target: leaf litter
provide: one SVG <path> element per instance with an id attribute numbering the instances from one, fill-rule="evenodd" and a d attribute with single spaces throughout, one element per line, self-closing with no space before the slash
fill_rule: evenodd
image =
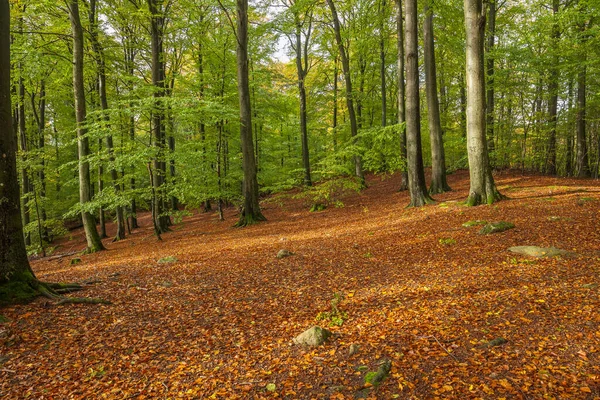
<path id="1" fill-rule="evenodd" d="M 86 296 L 109 298 L 111 306 L 68 305 L 57 308 L 41 298 L 30 304 L 7 307 L 0 311 L 9 321 L 0 325 L 0 396 L 7 398 L 108 398 L 113 399 L 192 398 L 236 399 L 287 398 L 351 399 L 359 395 L 376 399 L 411 398 L 597 398 L 600 394 L 600 305 L 597 286 L 600 275 L 599 201 L 581 201 L 582 197 L 600 199 L 600 182 L 589 180 L 561 179 L 504 172 L 495 176 L 500 189 L 511 198 L 493 205 L 470 208 L 461 205 L 468 192 L 468 172 L 462 170 L 448 177 L 454 191 L 436 196 L 437 204 L 421 208 L 406 208 L 408 193 L 397 192 L 399 176 L 369 176 L 367 190 L 343 198 L 344 206 L 313 213 L 291 195 L 276 203 L 263 203 L 268 222 L 242 229 L 232 228 L 236 210 L 227 210 L 225 223 L 212 214 L 196 213 L 184 219 L 180 229 L 163 236 L 161 244 L 153 237 L 148 214 L 140 217 L 143 227 L 118 243 L 105 242 L 109 251 L 81 256 L 81 263 L 72 266 L 68 257 L 36 260 L 31 265 L 40 279 L 47 281 L 88 282 Z M 292 345 L 291 339 L 315 324 L 317 315 L 331 311 L 331 301 L 338 292 L 344 298 L 338 305 L 348 318 L 329 327 L 334 338 L 315 349 Z M 529 259 L 507 252 L 508 247 L 522 245 L 556 247 L 571 252 L 569 257 Z M 516 228 L 490 236 L 477 235 L 477 229 L 461 226 L 468 221 L 510 221 Z M 365 375 L 390 360 L 390 375 L 377 386 L 365 387 Z M 65 249 L 84 247 L 80 231 L 61 245 Z M 294 257 L 275 258 L 282 247 L 294 253 Z M 499 337 L 507 342 L 490 346 Z M 360 350 L 349 355 L 351 345 Z"/>

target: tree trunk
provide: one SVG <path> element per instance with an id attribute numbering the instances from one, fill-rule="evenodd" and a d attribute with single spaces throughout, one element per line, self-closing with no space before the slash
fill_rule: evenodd
<path id="1" fill-rule="evenodd" d="M 240 130 L 241 144 L 243 159 L 243 170 L 244 174 L 243 185 L 244 206 L 239 220 L 236 225 L 239 226 L 246 226 L 266 219 L 261 212 L 259 202 L 259 195 L 256 164 L 254 151 L 252 129 L 252 115 L 250 98 L 249 77 L 248 42 L 248 0 L 237 0 L 237 37 L 238 41 L 237 46 L 237 69 L 238 89 L 240 112 Z"/>
<path id="2" fill-rule="evenodd" d="M 350 65 L 349 58 L 342 40 L 340 23 L 336 9 L 333 0 L 327 0 L 330 9 L 332 14 L 336 42 L 338 46 L 345 80 L 346 90 L 346 99 L 351 129 L 351 134 L 352 140 L 356 140 L 358 133 L 357 117 L 355 112 L 353 96 L 352 82 L 350 72 Z M 364 186 L 365 180 L 362 168 L 362 161 L 360 155 L 355 155 L 354 158 L 355 170 L 355 174 Z"/>
<path id="3" fill-rule="evenodd" d="M 27 283 L 35 280 L 35 276 L 29 265 L 23 234 L 23 228 L 20 209 L 20 198 L 16 160 L 17 154 L 17 143 L 14 135 L 11 103 L 10 52 L 10 12 L 8 0 L 0 0 L 0 153 L 4 155 L 0 160 L 0 285 Z"/>
<path id="4" fill-rule="evenodd" d="M 332 118 L 333 118 L 332 124 L 333 136 L 333 148 L 334 152 L 337 151 L 337 137 L 338 115 L 338 60 L 338 56 L 336 55 L 334 63 L 333 84 L 333 114 Z"/>
<path id="5" fill-rule="evenodd" d="M 405 161 L 407 159 L 406 138 L 406 127 L 404 125 L 406 121 L 405 104 L 405 79 L 404 74 L 405 70 L 404 65 L 404 39 L 403 16 L 401 0 L 396 0 L 396 17 L 397 33 L 398 37 L 397 42 L 397 63 L 398 85 L 398 116 L 397 121 L 400 126 L 400 152 Z M 408 174 L 406 165 L 401 173 L 401 182 L 399 190 L 403 191 L 408 189 Z"/>
<path id="6" fill-rule="evenodd" d="M 387 6 L 386 0 L 381 0 L 378 4 L 379 8 L 380 20 L 380 39 L 379 43 L 380 49 L 379 53 L 380 57 L 380 70 L 381 92 L 381 126 L 383 127 L 387 126 L 387 98 L 386 75 L 385 33 L 385 16 L 387 15 L 385 11 Z"/>
<path id="7" fill-rule="evenodd" d="M 576 133 L 577 142 L 576 147 L 576 169 L 578 177 L 590 177 L 590 172 L 588 158 L 586 134 L 586 76 L 587 70 L 585 63 L 586 56 L 584 52 L 582 56 L 584 60 L 579 66 L 579 69 L 577 81 L 577 110 Z"/>
<path id="8" fill-rule="evenodd" d="M 153 160 L 152 167 L 152 185 L 155 191 L 154 202 L 154 215 L 156 219 L 156 225 L 159 233 L 163 233 L 169 231 L 170 220 L 169 216 L 163 215 L 166 210 L 166 196 L 164 192 L 165 188 L 164 186 L 166 174 L 165 149 L 166 145 L 165 134 L 165 113 L 163 101 L 165 94 L 165 73 L 163 44 L 165 17 L 162 9 L 158 6 L 163 3 L 158 0 L 147 0 L 148 5 L 151 16 L 151 25 L 152 79 L 152 83 L 154 87 L 154 107 L 152 111 L 152 129 L 153 145 L 156 149 L 156 155 Z"/>
<path id="9" fill-rule="evenodd" d="M 300 107 L 300 121 L 302 152 L 302 158 L 304 170 L 304 184 L 307 186 L 312 186 L 308 141 L 307 122 L 307 104 L 306 97 L 305 80 L 308 70 L 307 48 L 308 44 L 309 36 L 306 37 L 306 43 L 302 44 L 302 32 L 300 22 L 296 16 L 296 42 L 295 46 L 296 52 L 296 65 L 298 80 Z"/>
<path id="10" fill-rule="evenodd" d="M 30 222 L 30 213 L 29 200 L 31 189 L 31 183 L 29 177 L 29 172 L 26 166 L 28 146 L 26 130 L 25 107 L 25 90 L 24 79 L 20 75 L 19 80 L 19 101 L 17 113 L 20 148 L 22 155 L 22 159 L 23 165 L 21 169 L 22 187 L 22 203 L 23 225 L 25 229 Z M 31 238 L 30 233 L 26 232 L 24 237 L 26 246 L 31 245 Z M 22 76 L 23 73 L 22 63 L 19 63 L 19 70 Z"/>
<path id="11" fill-rule="evenodd" d="M 433 27 L 433 10 L 430 9 L 431 4 L 429 1 L 425 8 L 424 35 L 424 55 L 425 69 L 426 89 L 428 112 L 428 121 L 432 162 L 431 181 L 429 191 L 430 194 L 436 194 L 445 192 L 450 190 L 446 177 L 445 154 L 443 140 L 443 135 L 440 118 L 440 109 L 437 91 L 437 79 L 434 42 Z"/>
<path id="12" fill-rule="evenodd" d="M 487 143 L 489 155 L 490 167 L 495 166 L 495 149 L 494 140 L 495 118 L 494 114 L 495 110 L 495 96 L 494 79 L 495 61 L 492 54 L 495 44 L 496 19 L 497 5 L 497 1 L 491 1 L 488 3 L 488 18 L 487 23 L 488 27 L 487 34 L 486 52 L 488 53 L 487 60 L 487 88 L 486 95 L 487 99 L 486 106 L 486 117 L 487 139 Z"/>
<path id="13" fill-rule="evenodd" d="M 470 178 L 470 189 L 467 204 L 471 206 L 485 203 L 490 204 L 502 197 L 497 190 L 493 179 L 489 162 L 485 126 L 485 85 L 483 52 L 485 21 L 485 16 L 482 5 L 482 0 L 464 0 L 465 23 L 466 33 L 466 81 L 467 99 L 466 110 L 467 144 Z"/>
<path id="14" fill-rule="evenodd" d="M 46 84 L 43 78 L 40 83 L 40 91 L 39 95 L 40 97 L 37 114 L 38 145 L 38 149 L 43 152 L 45 147 L 45 136 L 46 114 Z M 43 201 L 46 196 L 45 158 L 41 156 L 40 167 L 38 173 L 38 177 L 40 184 L 40 196 Z M 42 236 L 40 240 L 43 242 L 50 242 L 50 237 L 48 229 L 45 225 L 47 218 L 47 214 L 45 206 L 42 204 L 41 208 L 41 213 L 40 217 L 42 222 Z M 35 99 L 32 102 L 32 107 L 35 111 L 36 108 Z"/>
<path id="15" fill-rule="evenodd" d="M 91 201 L 91 193 L 90 166 L 87 158 L 90 152 L 86 125 L 86 109 L 84 83 L 84 40 L 82 27 L 79 13 L 78 0 L 71 0 L 69 4 L 69 14 L 73 36 L 73 78 L 75 109 L 76 114 L 77 130 L 79 177 L 79 190 L 80 202 L 83 206 Z M 95 220 L 93 214 L 88 211 L 81 212 L 87 244 L 87 251 L 93 252 L 105 249 L 97 232 Z"/>
<path id="16" fill-rule="evenodd" d="M 550 68 L 549 87 L 550 97 L 548 105 L 548 118 L 549 130 L 548 145 L 546 161 L 546 173 L 550 175 L 556 175 L 557 171 L 556 162 L 556 137 L 557 121 L 558 99 L 559 73 L 559 50 L 560 28 L 558 24 L 559 0 L 553 0 L 553 14 L 554 20 L 552 28 L 552 48 L 553 54 Z"/>
<path id="17" fill-rule="evenodd" d="M 98 34 L 98 15 L 96 5 L 96 0 L 90 0 L 89 5 L 90 34 L 93 50 L 96 57 L 98 81 L 98 91 L 102 113 L 102 117 L 108 132 L 110 132 L 110 119 L 108 113 L 108 103 L 106 85 L 106 69 L 104 51 L 99 41 Z M 110 175 L 116 195 L 119 196 L 121 191 L 119 184 L 117 170 L 115 166 L 115 161 L 113 140 L 113 136 L 109 133 L 106 138 L 106 142 L 110 165 Z M 117 226 L 117 231 L 113 241 L 117 241 L 125 238 L 125 224 L 123 206 L 116 206 Z"/>
<path id="18" fill-rule="evenodd" d="M 417 17 L 418 13 L 417 4 L 417 0 L 407 0 L 405 4 L 406 18 L 405 40 L 406 58 L 406 122 L 407 144 L 408 186 L 410 197 L 410 207 L 419 207 L 424 205 L 433 201 L 427 192 L 422 155 L 420 116 L 419 83 L 418 52 L 418 28 Z"/>

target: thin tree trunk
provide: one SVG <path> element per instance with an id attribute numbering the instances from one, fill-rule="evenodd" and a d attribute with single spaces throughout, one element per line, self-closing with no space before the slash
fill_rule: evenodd
<path id="1" fill-rule="evenodd" d="M 69 4 L 69 14 L 73 35 L 73 78 L 75 109 L 76 114 L 77 130 L 79 177 L 79 191 L 80 203 L 84 206 L 91 201 L 91 191 L 90 168 L 88 158 L 90 151 L 86 125 L 86 109 L 84 83 L 84 48 L 83 30 L 80 18 L 78 0 L 71 0 Z M 97 232 L 95 220 L 93 214 L 84 210 L 81 214 L 87 242 L 87 251 L 93 252 L 105 249 Z"/>
<path id="2" fill-rule="evenodd" d="M 340 23 L 336 9 L 333 0 L 327 0 L 330 9 L 332 14 L 336 42 L 338 46 L 346 85 L 346 99 L 350 123 L 352 140 L 357 140 L 358 131 L 357 118 L 354 106 L 352 83 L 350 72 L 350 65 L 349 58 L 342 40 Z M 362 168 L 362 161 L 360 155 L 355 155 L 354 158 L 355 170 L 355 174 L 364 186 L 365 180 Z"/>
<path id="3" fill-rule="evenodd" d="M 485 16 L 482 0 L 464 0 L 465 23 L 466 33 L 466 72 L 467 102 L 466 106 L 467 138 L 467 144 L 470 178 L 470 188 L 467 204 L 471 206 L 485 203 L 490 204 L 497 200 L 501 197 L 495 186 L 490 167 L 486 141 L 485 118 L 485 91 L 484 62 L 483 58 L 484 52 L 483 46 L 484 42 Z"/>
<path id="4" fill-rule="evenodd" d="M 156 0 L 147 0 L 148 5 L 151 16 L 151 39 L 152 61 L 152 83 L 154 87 L 154 98 L 155 102 L 152 114 L 152 131 L 153 145 L 156 149 L 156 153 L 152 165 L 153 170 L 151 174 L 152 176 L 153 188 L 155 192 L 154 201 L 154 216 L 156 219 L 156 225 L 160 234 L 169 231 L 170 220 L 169 216 L 163 215 L 166 210 L 165 204 L 166 202 L 164 188 L 166 173 L 165 150 L 166 145 L 165 136 L 165 113 L 163 101 L 165 94 L 165 79 L 163 41 L 165 18 L 162 8 L 158 7 L 163 3 Z"/>
<path id="5" fill-rule="evenodd" d="M 429 191 L 431 195 L 445 192 L 451 190 L 447 182 L 445 160 L 445 154 L 443 140 L 443 132 L 441 127 L 439 102 L 437 92 L 437 78 L 433 29 L 433 10 L 431 10 L 431 0 L 425 7 L 424 36 L 424 54 L 427 102 L 428 110 L 428 122 L 432 162 L 431 181 Z"/>
<path id="6" fill-rule="evenodd" d="M 385 16 L 387 15 L 385 11 L 387 6 L 386 0 L 381 0 L 378 4 L 380 12 L 380 39 L 379 43 L 380 49 L 379 56 L 380 54 L 380 70 L 381 92 L 381 126 L 383 127 L 387 126 L 387 97 L 386 74 L 385 32 Z"/>
<path id="7" fill-rule="evenodd" d="M 406 133 L 405 90 L 405 70 L 404 66 L 405 62 L 404 55 L 404 39 L 403 16 L 402 5 L 401 0 L 396 0 L 396 23 L 398 39 L 397 40 L 397 65 L 398 91 L 397 110 L 398 116 L 397 121 L 400 126 L 400 153 L 405 161 L 407 158 Z M 405 165 L 401 173 L 401 182 L 399 190 L 403 191 L 408 189 L 408 172 Z"/>
<path id="8" fill-rule="evenodd" d="M 495 147 L 494 143 L 495 127 L 495 93 L 494 80 L 495 62 L 493 52 L 495 45 L 496 23 L 497 1 L 492 1 L 487 4 L 488 8 L 487 31 L 487 41 L 486 52 L 488 53 L 487 58 L 487 80 L 486 95 L 487 99 L 486 104 L 486 117 L 487 139 L 487 143 L 489 155 L 490 167 L 495 166 Z"/>
<path id="9" fill-rule="evenodd" d="M 587 69 L 585 65 L 585 54 L 583 54 L 584 61 L 580 64 L 577 81 L 577 109 L 576 132 L 577 143 L 576 148 L 576 169 L 578 177 L 590 177 L 590 172 L 588 158 L 587 142 L 586 135 L 586 77 Z"/>
<path id="10" fill-rule="evenodd" d="M 296 18 L 296 41 L 295 45 L 296 53 L 296 65 L 298 80 L 300 107 L 300 123 L 302 150 L 302 158 L 304 170 L 304 184 L 307 186 L 312 186 L 308 141 L 307 120 L 307 105 L 305 84 L 305 80 L 308 70 L 307 48 L 309 36 L 306 37 L 306 43 L 302 44 L 302 34 L 301 25 L 297 16 Z"/>
<path id="11" fill-rule="evenodd" d="M 108 102 L 106 84 L 106 69 L 104 51 L 99 41 L 98 34 L 98 16 L 96 4 L 96 0 L 90 0 L 89 4 L 90 34 L 93 50 L 96 57 L 98 80 L 98 91 L 102 113 L 102 118 L 107 127 L 107 131 L 110 132 L 110 120 L 108 113 Z M 109 133 L 106 138 L 106 144 L 109 157 L 110 167 L 110 175 L 116 195 L 120 197 L 121 191 L 119 184 L 118 175 L 115 163 L 113 136 Z M 117 226 L 117 231 L 113 241 L 117 241 L 125 238 L 125 229 L 124 212 L 122 206 L 116 206 Z M 101 236 L 106 234 L 105 228 L 103 228 Z"/>
<path id="12" fill-rule="evenodd" d="M 29 172 L 26 166 L 27 161 L 28 145 L 26 129 L 25 108 L 25 89 L 24 80 L 21 75 L 19 78 L 19 101 L 17 114 L 18 120 L 18 125 L 20 148 L 22 156 L 22 161 L 23 165 L 21 169 L 22 187 L 22 211 L 23 225 L 26 229 L 30 221 L 30 213 L 29 200 L 31 192 L 31 184 L 29 176 Z M 26 246 L 31 245 L 31 237 L 29 232 L 25 231 L 25 242 Z M 23 73 L 23 68 L 22 63 L 19 63 L 19 70 L 22 75 Z"/>
<path id="13" fill-rule="evenodd" d="M 336 53 L 334 64 L 333 83 L 333 119 L 332 123 L 333 137 L 333 146 L 334 152 L 337 151 L 337 137 L 338 115 L 338 76 L 339 72 L 338 67 L 338 57 Z"/>
<path id="14" fill-rule="evenodd" d="M 551 37 L 552 43 L 553 59 L 550 68 L 549 87 L 550 97 L 548 105 L 548 120 L 549 128 L 548 147 L 546 161 L 546 172 L 550 175 L 556 175 L 557 171 L 556 160 L 556 138 L 557 120 L 559 77 L 559 49 L 560 29 L 558 23 L 559 0 L 553 0 L 553 15 L 554 19 Z"/>

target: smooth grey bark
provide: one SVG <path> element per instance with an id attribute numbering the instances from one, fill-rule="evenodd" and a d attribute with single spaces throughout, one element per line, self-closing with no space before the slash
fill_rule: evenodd
<path id="1" fill-rule="evenodd" d="M 258 184 L 257 175 L 257 168 L 254 151 L 252 128 L 252 114 L 250 97 L 249 78 L 248 37 L 248 0 L 236 0 L 237 22 L 237 46 L 236 50 L 237 60 L 237 70 L 238 90 L 240 113 L 240 131 L 244 178 L 242 188 L 244 199 L 244 206 L 236 226 L 246 226 L 257 222 L 266 220 L 260 209 Z"/>
<path id="2" fill-rule="evenodd" d="M 445 154 L 440 116 L 440 107 L 437 92 L 437 78 L 434 39 L 432 0 L 429 0 L 425 7 L 424 36 L 424 56 L 426 87 L 426 92 L 428 112 L 428 122 L 432 163 L 431 178 L 429 194 L 436 194 L 445 192 L 451 190 L 447 182 L 445 159 Z"/>
<path id="3" fill-rule="evenodd" d="M 108 114 L 108 99 L 106 85 L 106 67 L 104 50 L 99 40 L 97 4 L 96 0 L 90 0 L 89 5 L 90 39 L 91 37 L 92 48 L 96 58 L 98 86 L 98 92 L 102 113 L 102 118 L 110 133 L 110 118 Z M 119 197 L 121 190 L 119 183 L 117 170 L 115 166 L 115 162 L 113 138 L 112 134 L 108 133 L 106 137 L 106 144 L 111 168 L 109 171 L 115 192 Z M 123 206 L 116 206 L 117 227 L 117 231 L 113 241 L 121 240 L 125 238 L 125 224 Z"/>
<path id="4" fill-rule="evenodd" d="M 380 49 L 379 53 L 380 57 L 380 72 L 381 104 L 381 126 L 384 127 L 387 125 L 387 96 L 386 73 L 385 33 L 385 16 L 387 15 L 385 12 L 387 5 L 386 0 L 382 0 L 378 3 L 380 19 L 380 38 L 379 43 Z"/>
<path id="5" fill-rule="evenodd" d="M 22 198 L 22 210 L 23 226 L 26 227 L 30 222 L 30 217 L 29 198 L 31 194 L 31 184 L 28 170 L 26 166 L 28 149 L 28 143 L 26 127 L 25 98 L 25 87 L 24 80 L 22 76 L 23 72 L 23 68 L 22 63 L 19 63 L 19 70 L 21 74 L 18 87 L 19 99 L 17 110 L 19 141 L 23 166 L 21 169 L 21 183 L 23 195 Z M 30 234 L 26 232 L 24 237 L 26 246 L 31 245 L 31 238 Z"/>
<path id="6" fill-rule="evenodd" d="M 547 174 L 552 175 L 556 175 L 557 171 L 556 160 L 557 156 L 556 151 L 556 140 L 557 120 L 558 100 L 559 78 L 559 48 L 560 30 L 558 22 L 559 4 L 559 0 L 552 0 L 553 10 L 553 16 L 554 20 L 551 35 L 552 46 L 551 51 L 553 52 L 551 64 L 548 88 L 550 96 L 548 104 L 548 118 L 549 132 L 547 148 L 546 163 L 545 169 Z"/>
<path id="7" fill-rule="evenodd" d="M 16 161 L 17 155 L 17 139 L 14 134 L 11 99 L 11 82 L 10 73 L 11 69 L 10 54 L 10 10 L 8 0 L 0 0 L 0 155 L 0 216 L 0 284 L 16 282 L 27 282 L 35 280 L 35 276 L 29 265 L 23 234 L 20 206 L 20 196 Z"/>
<path id="8" fill-rule="evenodd" d="M 46 106 L 46 86 L 45 79 L 40 80 L 39 102 L 36 102 L 37 93 L 32 93 L 31 98 L 31 103 L 37 127 L 37 142 L 38 150 L 43 152 L 45 147 Z M 39 209 L 38 221 L 41 221 L 41 228 L 39 225 L 41 245 L 43 250 L 43 242 L 50 242 L 50 235 L 45 223 L 47 219 L 47 212 L 43 204 Z M 39 196 L 44 200 L 46 196 L 46 167 L 44 157 L 40 158 L 38 173 L 39 185 Z"/>
<path id="9" fill-rule="evenodd" d="M 404 125 L 406 121 L 405 102 L 405 69 L 404 42 L 403 13 L 401 0 L 396 0 L 396 25 L 398 38 L 397 41 L 397 70 L 398 88 L 397 111 L 397 123 L 401 126 L 400 135 L 400 152 L 405 161 L 407 159 L 406 138 L 406 127 Z M 401 182 L 399 190 L 403 191 L 408 189 L 408 172 L 406 166 L 401 173 Z"/>
<path id="10" fill-rule="evenodd" d="M 417 0 L 407 0 L 405 4 L 406 20 L 405 36 L 406 64 L 406 125 L 407 145 L 408 187 L 410 198 L 410 207 L 419 207 L 429 203 L 433 202 L 427 191 L 423 164 L 421 138 L 419 87 L 418 44 Z"/>
<path id="11" fill-rule="evenodd" d="M 576 131 L 576 171 L 578 177 L 590 177 L 588 149 L 586 135 L 586 113 L 587 69 L 586 65 L 587 57 L 585 50 L 581 52 L 581 60 L 578 67 L 577 82 L 577 108 Z M 581 44 L 584 49 L 587 41 L 586 24 L 580 25 L 580 38 Z"/>
<path id="12" fill-rule="evenodd" d="M 467 144 L 470 179 L 470 187 L 467 205 L 473 206 L 485 203 L 490 204 L 502 198 L 497 190 L 492 176 L 486 141 L 485 118 L 485 102 L 484 45 L 485 13 L 482 0 L 464 0 L 465 25 L 466 33 L 466 112 Z"/>
<path id="13" fill-rule="evenodd" d="M 152 113 L 152 131 L 153 145 L 156 150 L 156 155 L 153 160 L 152 165 L 152 184 L 154 191 L 152 206 L 154 211 L 155 223 L 156 228 L 159 234 L 169 231 L 170 217 L 163 214 L 166 210 L 166 197 L 164 192 L 165 188 L 164 186 L 166 174 L 165 150 L 166 146 L 165 123 L 165 111 L 163 101 L 165 94 L 165 72 L 163 44 L 165 19 L 164 12 L 162 6 L 162 1 L 156 0 L 147 0 L 148 8 L 151 15 L 150 27 L 151 45 L 152 83 L 154 87 L 154 107 Z"/>
<path id="14" fill-rule="evenodd" d="M 356 111 L 354 106 L 352 82 L 350 70 L 350 64 L 349 57 L 343 42 L 341 34 L 341 29 L 338 15 L 333 0 L 327 0 L 332 16 L 335 37 L 339 50 L 340 57 L 345 80 L 346 92 L 346 99 L 350 123 L 352 140 L 357 140 L 358 130 Z M 355 174 L 364 186 L 365 180 L 362 165 L 362 161 L 360 155 L 355 155 L 354 158 L 355 170 Z"/>
<path id="15" fill-rule="evenodd" d="M 495 164 L 494 158 L 495 150 L 495 92 L 494 81 L 495 61 L 492 53 L 495 46 L 496 24 L 497 4 L 497 0 L 493 0 L 487 3 L 488 10 L 487 27 L 486 47 L 487 57 L 487 74 L 486 97 L 486 117 L 487 143 L 490 161 L 490 168 Z"/>
<path id="16" fill-rule="evenodd" d="M 308 54 L 308 48 L 310 39 L 312 32 L 312 12 L 309 12 L 305 21 L 301 22 L 298 15 L 294 15 L 295 19 L 295 43 L 294 47 L 296 54 L 296 67 L 298 79 L 298 83 L 300 107 L 300 122 L 302 153 L 302 159 L 304 171 L 304 184 L 307 186 L 312 186 L 307 125 L 307 101 L 305 81 L 309 69 Z M 303 22 L 308 23 L 307 31 L 304 35 L 304 43 L 302 42 L 303 30 L 302 32 Z"/>
<path id="17" fill-rule="evenodd" d="M 71 0 L 68 4 L 68 10 L 73 36 L 73 78 L 74 96 L 77 130 L 79 178 L 79 191 L 80 203 L 84 206 L 91 201 L 91 191 L 90 168 L 88 158 L 90 151 L 86 125 L 86 108 L 84 82 L 84 43 L 83 30 L 80 18 L 78 0 Z M 81 213 L 87 244 L 87 251 L 93 252 L 105 249 L 96 228 L 96 223 L 93 214 L 88 211 L 82 211 Z"/>

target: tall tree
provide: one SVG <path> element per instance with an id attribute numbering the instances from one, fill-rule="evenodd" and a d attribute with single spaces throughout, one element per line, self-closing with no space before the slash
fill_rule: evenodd
<path id="1" fill-rule="evenodd" d="M 243 185 L 244 206 L 239 220 L 236 226 L 246 226 L 266 219 L 261 212 L 259 202 L 259 195 L 257 175 L 257 169 L 254 152 L 252 128 L 252 116 L 249 81 L 248 35 L 248 0 L 236 0 L 237 22 L 237 68 L 238 90 L 240 113 L 240 132 L 243 161 L 243 170 L 244 174 Z"/>
<path id="2" fill-rule="evenodd" d="M 406 130 L 404 125 L 406 121 L 405 104 L 405 69 L 404 65 L 405 61 L 404 48 L 404 38 L 403 17 L 402 4 L 401 0 L 396 0 L 396 16 L 397 40 L 397 77 L 398 81 L 397 110 L 397 121 L 400 126 L 400 149 L 401 155 L 405 160 L 407 159 L 406 138 Z M 401 178 L 402 178 L 399 190 L 408 190 L 408 173 L 405 167 L 401 173 Z"/>
<path id="3" fill-rule="evenodd" d="M 165 191 L 166 169 L 166 156 L 165 152 L 166 144 L 165 109 L 164 100 L 166 87 L 165 78 L 164 31 L 166 22 L 165 11 L 171 4 L 170 0 L 165 3 L 161 0 L 147 0 L 148 7 L 150 14 L 151 57 L 152 83 L 154 87 L 154 104 L 152 112 L 152 132 L 153 144 L 156 153 L 152 163 L 152 168 L 153 204 L 154 225 L 158 235 L 169 230 L 170 220 L 169 216 L 165 215 L 167 200 Z"/>
<path id="4" fill-rule="evenodd" d="M 494 77 L 495 63 L 493 51 L 494 51 L 496 35 L 496 16 L 498 8 L 498 0 L 492 0 L 487 5 L 488 9 L 487 24 L 486 49 L 487 55 L 487 74 L 486 97 L 486 117 L 487 139 L 488 151 L 490 154 L 490 165 L 494 164 L 493 156 L 495 151 L 494 142 L 495 96 Z"/>
<path id="5" fill-rule="evenodd" d="M 422 206 L 433 201 L 427 192 L 422 155 L 420 115 L 419 84 L 418 51 L 418 28 L 417 17 L 418 13 L 417 4 L 417 0 L 407 0 L 405 4 L 406 19 L 405 38 L 406 62 L 406 122 L 407 144 L 408 186 L 410 197 L 410 202 L 409 206 L 416 207 Z"/>
<path id="6" fill-rule="evenodd" d="M 442 193 L 450 190 L 446 176 L 445 153 L 443 139 L 443 135 L 440 117 L 440 109 L 437 91 L 437 77 L 435 55 L 433 20 L 432 0 L 428 0 L 425 9 L 424 34 L 424 56 L 425 68 L 426 90 L 428 113 L 428 122 L 432 162 L 431 180 L 430 184 L 429 193 L 432 194 Z"/>
<path id="7" fill-rule="evenodd" d="M 490 204 L 497 200 L 501 197 L 497 189 L 492 175 L 486 141 L 485 120 L 485 101 L 484 44 L 485 14 L 482 0 L 464 0 L 464 5 L 466 36 L 466 101 L 467 146 L 470 177 L 470 188 L 467 204 L 472 206 L 484 203 Z"/>
<path id="8" fill-rule="evenodd" d="M 83 30 L 80 18 L 78 0 L 70 0 L 67 5 L 73 36 L 73 84 L 77 130 L 79 177 L 79 196 L 82 209 L 81 212 L 87 244 L 87 251 L 92 252 L 103 250 L 104 248 L 97 230 L 94 216 L 86 207 L 91 200 L 91 192 L 90 167 L 88 157 L 90 153 L 86 124 L 86 108 L 84 82 L 84 41 Z"/>
<path id="9" fill-rule="evenodd" d="M 553 18 L 551 37 L 552 49 L 552 62 L 550 66 L 550 70 L 548 88 L 550 96 L 548 103 L 548 116 L 549 132 L 547 148 L 546 163 L 546 172 L 550 175 L 556 175 L 557 171 L 556 160 L 557 160 L 556 147 L 557 114 L 558 108 L 559 82 L 559 48 L 560 30 L 558 21 L 559 5 L 559 0 L 552 0 Z"/>
<path id="10" fill-rule="evenodd" d="M 106 127 L 109 132 L 106 136 L 106 145 L 109 157 L 110 165 L 110 174 L 115 192 L 119 197 L 121 190 L 118 177 L 118 173 L 115 164 L 115 160 L 113 140 L 113 136 L 110 130 L 110 122 L 107 92 L 107 88 L 106 65 L 104 51 L 99 39 L 99 33 L 97 4 L 96 0 L 89 0 L 89 7 L 90 36 L 93 50 L 96 60 L 97 68 L 98 92 L 103 121 Z M 123 207 L 119 204 L 116 208 L 116 218 L 117 231 L 114 238 L 114 242 L 125 238 L 125 224 Z"/>
<path id="11" fill-rule="evenodd" d="M 331 11 L 334 31 L 335 36 L 338 47 L 344 75 L 346 88 L 346 100 L 350 122 L 351 136 L 353 140 L 357 140 L 358 128 L 356 112 L 354 106 L 352 82 L 349 56 L 341 34 L 341 25 L 335 5 L 332 0 L 327 0 L 327 3 Z M 364 175 L 362 167 L 362 161 L 360 155 L 355 155 L 354 158 L 355 170 L 355 174 L 361 181 L 364 185 Z"/>
<path id="12" fill-rule="evenodd" d="M 0 0 L 0 153 L 4 156 L 0 157 L 0 285 L 17 282 L 22 282 L 26 284 L 36 279 L 29 265 L 23 234 L 23 228 L 20 209 L 20 198 L 16 159 L 17 148 L 16 137 L 14 136 L 11 101 L 10 74 L 11 67 L 10 58 L 10 10 L 8 0 Z"/>

